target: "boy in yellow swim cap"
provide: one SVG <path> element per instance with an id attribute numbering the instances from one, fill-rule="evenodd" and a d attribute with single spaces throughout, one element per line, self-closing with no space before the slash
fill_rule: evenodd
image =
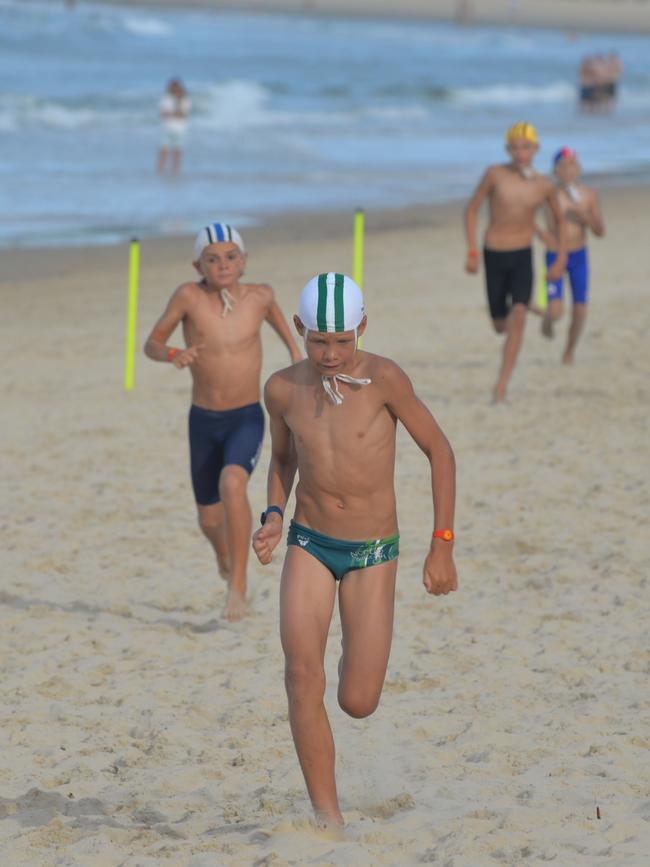
<path id="1" fill-rule="evenodd" d="M 511 160 L 507 163 L 487 167 L 465 210 L 464 221 L 467 249 L 465 269 L 468 273 L 477 273 L 479 269 L 479 251 L 477 239 L 477 216 L 484 199 L 488 199 L 489 215 L 483 243 L 483 254 L 489 310 L 495 332 L 505 335 L 500 371 L 493 392 L 494 403 L 505 401 L 507 389 L 522 343 L 526 313 L 531 297 L 533 284 L 532 243 L 535 233 L 535 213 L 546 203 L 555 217 L 557 240 L 557 258 L 549 272 L 549 280 L 557 279 L 565 267 L 567 246 L 565 222 L 558 201 L 555 185 L 551 179 L 537 172 L 532 164 L 539 147 L 538 135 L 533 124 L 518 121 L 506 131 L 506 149 Z"/>

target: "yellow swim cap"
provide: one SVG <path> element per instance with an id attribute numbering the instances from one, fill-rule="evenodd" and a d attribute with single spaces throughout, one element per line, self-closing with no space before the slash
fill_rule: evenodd
<path id="1" fill-rule="evenodd" d="M 535 127 L 529 123 L 520 121 L 512 125 L 506 132 L 506 143 L 509 144 L 515 139 L 523 139 L 537 145 L 539 142 Z"/>

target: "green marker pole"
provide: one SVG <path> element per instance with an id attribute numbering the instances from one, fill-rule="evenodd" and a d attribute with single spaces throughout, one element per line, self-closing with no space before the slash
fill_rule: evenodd
<path id="1" fill-rule="evenodd" d="M 134 376 L 138 296 L 139 270 L 139 259 L 140 247 L 138 239 L 133 238 L 130 244 L 128 293 L 125 346 L 124 390 L 129 391 L 134 388 Z"/>
<path id="2" fill-rule="evenodd" d="M 353 263 L 353 278 L 359 287 L 363 288 L 364 247 L 365 214 L 363 209 L 358 208 L 355 210 L 354 221 Z M 361 338 L 359 338 L 357 344 L 358 348 L 361 348 Z"/>

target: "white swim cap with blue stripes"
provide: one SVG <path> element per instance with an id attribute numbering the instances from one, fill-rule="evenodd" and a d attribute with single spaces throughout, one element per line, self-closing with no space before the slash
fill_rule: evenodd
<path id="1" fill-rule="evenodd" d="M 198 234 L 195 241 L 194 248 L 195 261 L 198 261 L 204 248 L 210 244 L 222 242 L 231 242 L 237 245 L 243 254 L 245 251 L 244 241 L 238 231 L 229 225 L 224 223 L 213 223 L 201 229 Z"/>
<path id="2" fill-rule="evenodd" d="M 365 314 L 362 290 L 350 277 L 338 273 L 330 272 L 320 274 L 311 279 L 303 288 L 299 304 L 298 315 L 307 330 L 322 332 L 335 332 L 356 331 Z"/>

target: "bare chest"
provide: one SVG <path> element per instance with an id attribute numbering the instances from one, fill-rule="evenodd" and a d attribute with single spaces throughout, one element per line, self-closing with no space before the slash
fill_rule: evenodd
<path id="1" fill-rule="evenodd" d="M 527 213 L 532 217 L 535 211 L 543 202 L 546 196 L 546 190 L 544 185 L 534 179 L 528 180 L 515 175 L 503 177 L 495 187 L 493 192 L 491 205 L 495 215 L 507 219 L 509 215 Z"/>
<path id="2" fill-rule="evenodd" d="M 228 310 L 219 295 L 215 293 L 206 293 L 197 297 L 188 312 L 183 324 L 187 343 L 202 343 L 207 349 L 223 349 L 230 350 L 258 339 L 261 326 L 265 316 L 265 308 L 256 297 L 248 295 L 233 302 L 232 309 Z"/>
<path id="3" fill-rule="evenodd" d="M 335 407 L 324 393 L 320 394 L 318 387 L 294 402 L 287 413 L 286 421 L 293 434 L 298 452 L 311 462 L 328 462 L 353 458 L 359 464 L 372 463 L 378 451 L 386 449 L 395 438 L 395 422 L 376 389 L 370 385 L 344 391 L 345 399 L 341 405 Z"/>

